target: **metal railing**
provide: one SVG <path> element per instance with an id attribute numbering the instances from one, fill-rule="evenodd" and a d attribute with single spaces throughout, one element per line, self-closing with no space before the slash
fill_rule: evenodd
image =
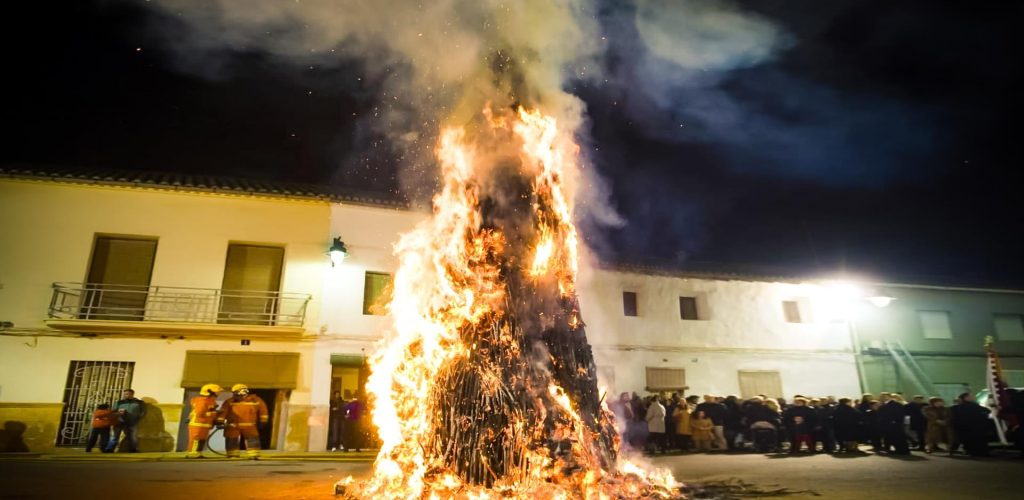
<path id="1" fill-rule="evenodd" d="M 49 308 L 49 317 L 56 319 L 114 320 L 128 321 L 181 322 L 208 324 L 232 324 L 301 327 L 304 322 L 306 310 L 312 295 L 308 294 L 268 291 L 234 290 L 176 287 L 58 282 L 53 284 L 53 291 Z"/>

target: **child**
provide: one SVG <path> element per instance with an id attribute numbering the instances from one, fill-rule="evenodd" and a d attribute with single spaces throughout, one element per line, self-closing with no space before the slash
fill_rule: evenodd
<path id="1" fill-rule="evenodd" d="M 109 441 L 112 424 L 116 421 L 118 417 L 116 412 L 112 411 L 109 404 L 99 404 L 94 412 L 87 444 L 85 450 L 88 454 L 97 443 L 99 439 L 99 448 L 104 452 L 108 452 L 106 449 Z"/>
<path id="2" fill-rule="evenodd" d="M 803 443 L 806 443 L 809 452 L 814 452 L 814 442 L 812 439 L 811 428 L 806 422 L 803 416 L 798 415 L 793 417 L 793 427 L 791 431 L 793 438 L 791 445 L 790 453 L 795 453 L 800 451 Z"/>
<path id="3" fill-rule="evenodd" d="M 710 446 L 713 439 L 713 424 L 712 420 L 706 417 L 704 411 L 697 411 L 695 417 L 691 418 L 692 440 L 695 444 L 697 451 L 710 451 Z"/>

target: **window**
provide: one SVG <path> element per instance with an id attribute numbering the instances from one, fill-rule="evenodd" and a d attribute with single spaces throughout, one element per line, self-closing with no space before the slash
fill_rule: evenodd
<path id="1" fill-rule="evenodd" d="M 118 237 L 98 236 L 95 240 L 89 269 L 82 313 L 82 319 L 93 319 L 138 321 L 144 318 L 147 299 L 157 244 L 157 240 L 138 237 Z"/>
<path id="2" fill-rule="evenodd" d="M 63 399 L 64 404 L 61 415 L 60 428 L 57 433 L 56 445 L 62 447 L 84 446 L 87 441 L 93 412 L 99 403 L 111 404 L 120 399 L 122 391 L 131 387 L 135 362 L 99 361 L 83 361 L 75 360 L 70 362 Z"/>
<path id="3" fill-rule="evenodd" d="M 1008 387 L 1015 388 L 1024 387 L 1024 370 L 1003 370 L 1003 377 Z"/>
<path id="4" fill-rule="evenodd" d="M 1007 314 L 994 314 L 994 323 L 996 335 L 999 340 L 1016 341 L 1024 341 L 1024 319 L 1021 315 Z"/>
<path id="5" fill-rule="evenodd" d="M 276 319 L 283 263 L 284 248 L 277 246 L 239 244 L 231 243 L 228 247 L 222 284 L 218 323 L 232 324 L 273 325 Z"/>
<path id="6" fill-rule="evenodd" d="M 699 320 L 700 318 L 698 312 L 697 297 L 680 296 L 679 300 L 680 318 L 684 320 Z"/>
<path id="7" fill-rule="evenodd" d="M 924 338 L 929 339 L 952 339 L 952 333 L 950 323 L 950 315 L 948 311 L 918 311 L 919 320 Z"/>
<path id="8" fill-rule="evenodd" d="M 784 321 L 791 323 L 803 323 L 802 319 L 799 302 L 795 300 L 786 300 L 782 302 Z"/>
<path id="9" fill-rule="evenodd" d="M 781 379 L 779 372 L 775 371 L 738 371 L 739 385 L 742 399 L 748 399 L 758 395 L 764 395 L 770 398 L 777 398 L 783 395 Z"/>
<path id="10" fill-rule="evenodd" d="M 637 294 L 633 292 L 624 291 L 622 297 L 623 295 L 623 312 L 625 316 L 638 316 L 637 303 Z"/>
<path id="11" fill-rule="evenodd" d="M 646 367 L 646 385 L 645 389 L 650 392 L 669 391 L 681 391 L 686 389 L 685 378 L 685 370 L 681 368 L 672 368 Z"/>
<path id="12" fill-rule="evenodd" d="M 364 284 L 363 311 L 363 315 L 386 315 L 383 301 L 385 293 L 391 282 L 391 275 L 387 273 L 367 271 L 365 274 Z"/>

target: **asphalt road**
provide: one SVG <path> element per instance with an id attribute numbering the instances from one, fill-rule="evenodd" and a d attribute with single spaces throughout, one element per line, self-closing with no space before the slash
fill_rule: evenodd
<path id="1" fill-rule="evenodd" d="M 369 473 L 370 462 L 301 459 L 245 461 L 206 460 L 202 461 L 126 461 L 95 459 L 77 460 L 22 460 L 0 459 L 0 499 L 119 499 L 332 499 L 334 481 L 349 475 L 364 477 Z M 1024 461 L 1016 458 L 975 459 L 919 455 L 903 459 L 872 455 L 844 458 L 821 455 L 788 457 L 750 454 L 735 455 L 713 454 L 657 457 L 649 459 L 652 465 L 671 468 L 678 479 L 691 484 L 714 484 L 718 482 L 740 480 L 762 491 L 790 490 L 786 498 L 871 499 L 1019 498 Z"/>

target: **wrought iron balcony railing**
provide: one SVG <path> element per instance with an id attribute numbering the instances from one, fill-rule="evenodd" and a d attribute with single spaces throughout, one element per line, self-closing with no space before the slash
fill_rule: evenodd
<path id="1" fill-rule="evenodd" d="M 312 297 L 308 294 L 259 291 L 207 289 L 198 288 L 58 282 L 54 284 L 48 315 L 54 319 L 106 320 L 248 325 L 303 327 L 307 306 Z"/>

